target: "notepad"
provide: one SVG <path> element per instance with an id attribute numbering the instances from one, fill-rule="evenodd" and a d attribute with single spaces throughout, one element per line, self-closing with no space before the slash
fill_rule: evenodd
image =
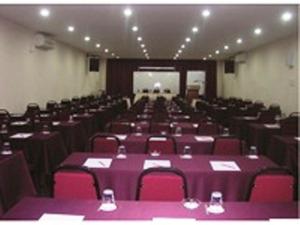
<path id="1" fill-rule="evenodd" d="M 145 159 L 143 168 L 144 170 L 150 168 L 164 167 L 168 168 L 171 167 L 171 163 L 170 160 L 146 160 Z"/>
<path id="2" fill-rule="evenodd" d="M 110 158 L 89 158 L 84 162 L 83 166 L 85 166 L 89 168 L 109 168 L 112 162 L 112 159 Z"/>
<path id="3" fill-rule="evenodd" d="M 241 171 L 241 170 L 235 161 L 210 161 L 210 164 L 213 170 L 216 171 Z"/>
<path id="4" fill-rule="evenodd" d="M 83 221 L 84 217 L 83 215 L 79 215 L 63 214 L 58 214 L 44 213 L 39 219 L 39 221 L 47 222 L 48 221 L 57 221 L 61 222 L 65 221 L 72 222 L 79 222 Z"/>
<path id="5" fill-rule="evenodd" d="M 150 141 L 165 141 L 168 139 L 164 137 L 152 137 L 151 136 Z"/>
<path id="6" fill-rule="evenodd" d="M 214 140 L 214 138 L 210 136 L 195 136 L 196 141 L 203 142 L 213 142 Z"/>
<path id="7" fill-rule="evenodd" d="M 14 138 L 25 139 L 30 137 L 34 134 L 32 133 L 19 133 L 15 134 L 11 136 L 10 137 L 10 138 Z"/>
<path id="8" fill-rule="evenodd" d="M 279 124 L 264 124 L 264 127 L 269 128 L 278 128 L 279 130 L 280 126 Z"/>
<path id="9" fill-rule="evenodd" d="M 244 116 L 246 117 L 242 117 L 246 120 L 256 120 L 258 118 L 256 117 Z"/>
<path id="10" fill-rule="evenodd" d="M 123 140 L 125 140 L 127 137 L 127 135 L 115 135 L 118 139 Z"/>
<path id="11" fill-rule="evenodd" d="M 11 125 L 26 125 L 27 123 L 27 121 L 14 121 L 16 122 L 12 122 Z"/>

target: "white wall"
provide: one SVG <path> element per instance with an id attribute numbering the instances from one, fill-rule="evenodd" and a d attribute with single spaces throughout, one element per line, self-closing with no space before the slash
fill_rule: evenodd
<path id="1" fill-rule="evenodd" d="M 59 101 L 63 98 L 70 98 L 74 96 L 80 96 L 97 92 L 101 87 L 101 81 L 99 73 L 86 73 L 86 53 L 62 43 L 57 42 L 55 49 L 48 51 L 37 50 L 33 46 L 33 39 L 35 32 L 21 26 L 12 23 L 0 17 L 0 108 L 5 108 L 12 112 L 24 112 L 28 102 L 38 102 L 43 108 L 46 102 L 51 99 Z"/>
<path id="2" fill-rule="evenodd" d="M 262 100 L 267 105 L 274 103 L 279 103 L 284 113 L 288 114 L 295 111 L 298 111 L 298 90 L 299 86 L 298 57 L 298 39 L 297 35 L 293 35 L 293 36 L 267 44 L 256 49 L 252 50 L 247 53 L 247 60 L 245 64 L 237 64 L 235 74 L 223 74 L 224 68 L 224 63 L 219 61 L 218 65 L 218 76 L 221 80 L 222 85 L 218 88 L 221 96 L 228 97 L 234 96 L 236 97 L 249 98 L 253 100 Z M 293 54 L 295 66 L 291 68 L 287 66 L 287 56 Z"/>

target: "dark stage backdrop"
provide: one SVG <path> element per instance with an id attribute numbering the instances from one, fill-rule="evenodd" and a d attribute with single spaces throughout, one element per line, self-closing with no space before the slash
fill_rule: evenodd
<path id="1" fill-rule="evenodd" d="M 186 78 L 188 70 L 201 70 L 206 71 L 206 95 L 208 98 L 212 98 L 216 97 L 216 90 L 217 84 L 216 73 L 216 61 L 212 60 L 202 61 L 204 60 L 154 60 L 132 59 L 108 59 L 107 64 L 107 69 L 106 90 L 108 94 L 121 94 L 125 96 L 133 96 L 133 72 L 138 70 L 139 67 L 144 66 L 148 66 L 175 67 L 175 70 L 180 72 L 180 95 L 183 96 L 185 95 L 186 85 Z"/>

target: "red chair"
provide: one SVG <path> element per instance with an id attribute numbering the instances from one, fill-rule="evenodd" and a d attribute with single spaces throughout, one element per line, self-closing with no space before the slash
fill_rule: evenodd
<path id="1" fill-rule="evenodd" d="M 175 168 L 151 168 L 143 171 L 140 175 L 138 179 L 138 185 L 137 189 L 136 200 L 149 201 L 181 201 L 185 198 L 188 198 L 187 189 L 187 183 L 186 178 L 183 172 Z"/>
<path id="2" fill-rule="evenodd" d="M 164 135 L 157 135 L 148 137 L 146 143 L 146 148 L 145 152 L 146 154 L 154 151 L 160 152 L 162 154 L 172 154 L 177 153 L 176 146 L 176 142 L 174 138 L 170 136 Z"/>
<path id="3" fill-rule="evenodd" d="M 291 173 L 288 169 L 277 167 L 279 168 L 267 168 L 262 170 L 255 175 L 251 184 L 249 193 L 248 198 L 250 202 L 289 202 L 293 201 L 294 187 L 294 178 Z"/>
<path id="4" fill-rule="evenodd" d="M 54 179 L 53 194 L 54 198 L 61 199 L 100 199 L 100 194 L 98 181 L 96 175 L 91 171 L 87 168 L 79 166 L 70 165 L 62 166 L 55 170 L 54 175 Z"/>
<path id="5" fill-rule="evenodd" d="M 219 134 L 220 130 L 220 128 L 218 124 L 216 123 L 208 122 L 204 122 L 206 123 L 201 123 L 198 129 L 198 134 L 203 135 L 215 135 Z"/>
<path id="6" fill-rule="evenodd" d="M 242 153 L 242 143 L 240 139 L 231 136 L 227 136 L 225 137 L 219 137 L 215 139 L 213 147 L 213 154 L 218 155 L 241 155 Z"/>
<path id="7" fill-rule="evenodd" d="M 111 133 L 122 134 L 126 134 L 131 133 L 131 124 L 128 122 L 112 122 L 110 126 L 110 131 Z"/>
<path id="8" fill-rule="evenodd" d="M 90 149 L 92 152 L 107 153 L 117 153 L 118 148 L 120 144 L 120 141 L 116 136 L 112 135 L 101 134 L 97 134 L 93 136 L 90 141 Z"/>
<path id="9" fill-rule="evenodd" d="M 154 134 L 161 134 L 161 132 L 166 132 L 167 134 L 170 133 L 170 124 L 166 122 L 153 122 L 152 124 L 151 122 L 150 132 Z"/>

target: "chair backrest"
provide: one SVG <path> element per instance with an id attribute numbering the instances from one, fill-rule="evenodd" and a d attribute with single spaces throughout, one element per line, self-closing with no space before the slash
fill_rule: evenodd
<path id="1" fill-rule="evenodd" d="M 59 167 L 55 171 L 53 177 L 54 184 L 53 189 L 53 194 L 54 198 L 63 199 L 100 199 L 100 193 L 98 181 L 96 175 L 92 171 L 85 167 L 78 166 L 72 165 L 67 165 Z"/>
<path id="2" fill-rule="evenodd" d="M 300 117 L 299 117 L 294 114 L 295 115 L 290 115 L 290 116 L 280 121 L 281 130 L 281 134 L 284 135 L 298 136 L 299 125 L 299 121 Z"/>
<path id="3" fill-rule="evenodd" d="M 117 153 L 118 148 L 120 144 L 120 141 L 116 136 L 107 134 L 97 134 L 93 136 L 90 141 L 90 148 L 92 152 L 107 153 L 113 153 L 113 154 Z"/>
<path id="4" fill-rule="evenodd" d="M 172 154 L 177 153 L 176 147 L 176 143 L 174 138 L 170 136 L 164 135 L 155 135 L 148 137 L 148 138 L 146 142 L 146 148 L 145 152 L 146 154 L 151 152 L 153 151 L 157 151 L 161 153 L 162 154 Z"/>
<path id="5" fill-rule="evenodd" d="M 241 140 L 237 138 L 232 136 L 227 136 L 229 137 L 217 137 L 214 142 L 213 147 L 213 154 L 218 155 L 241 155 L 242 153 L 242 144 Z"/>
<path id="6" fill-rule="evenodd" d="M 124 134 L 131 133 L 131 124 L 128 122 L 112 122 L 110 126 L 110 132 L 118 134 Z"/>
<path id="7" fill-rule="evenodd" d="M 138 183 L 136 196 L 136 200 L 153 201 L 180 201 L 188 197 L 187 190 L 187 183 L 186 178 L 183 172 L 175 168 L 151 168 L 143 171 L 140 175 L 138 179 Z"/>
<path id="8" fill-rule="evenodd" d="M 276 167 L 274 168 L 267 168 L 260 171 L 255 175 L 250 185 L 250 188 L 248 194 L 248 198 L 250 202 L 289 202 L 293 201 L 294 187 L 294 178 L 291 174 L 289 170 L 284 168 Z"/>

